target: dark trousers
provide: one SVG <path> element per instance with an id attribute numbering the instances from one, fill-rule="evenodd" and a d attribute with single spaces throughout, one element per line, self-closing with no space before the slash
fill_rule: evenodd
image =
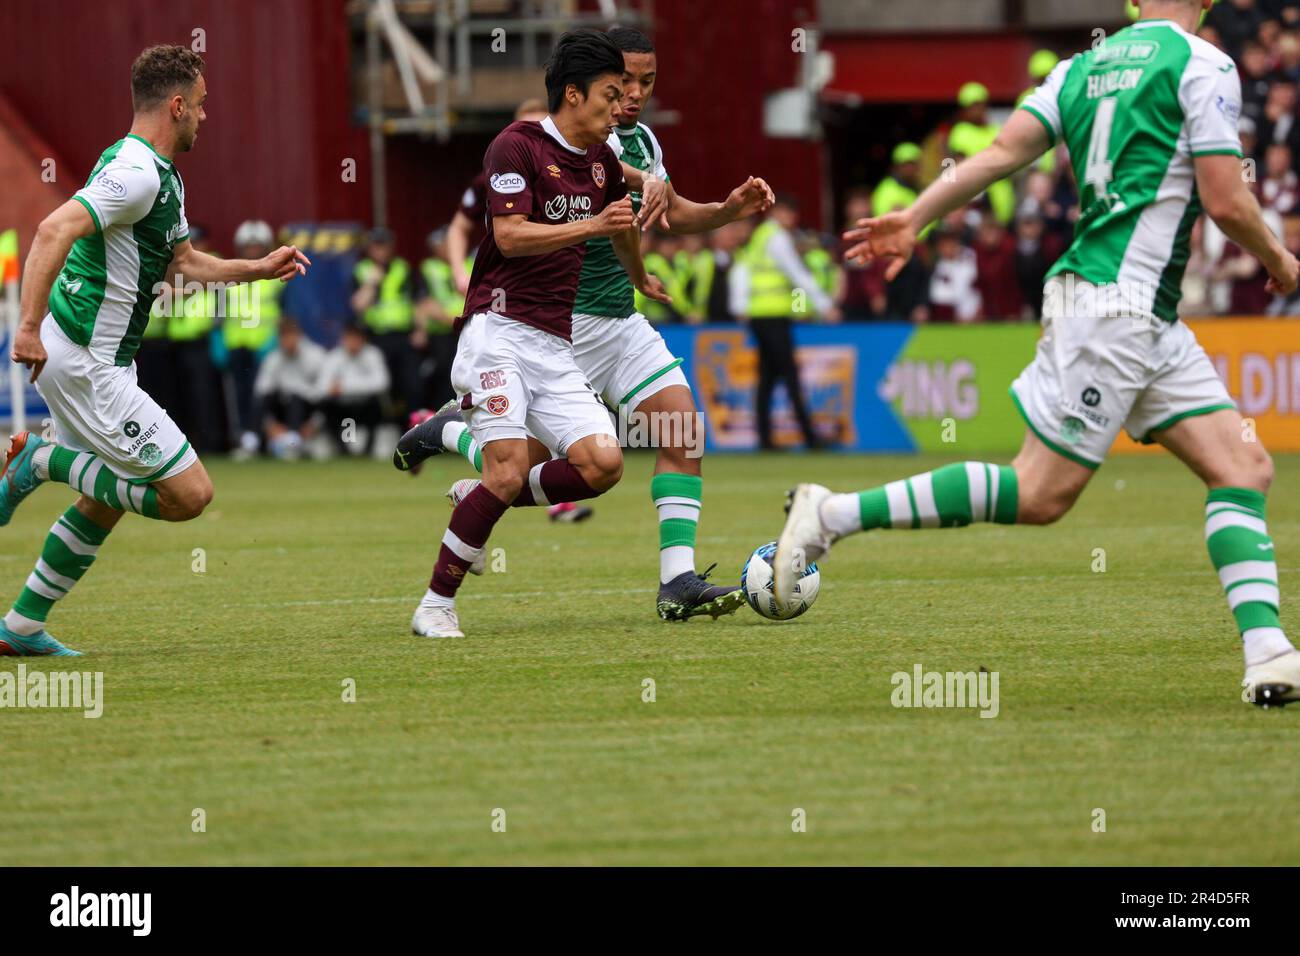
<path id="1" fill-rule="evenodd" d="M 313 403 L 299 396 L 286 392 L 276 392 L 264 396 L 261 402 L 261 407 L 264 419 L 270 419 L 293 431 L 299 431 L 317 410 Z"/>
<path id="2" fill-rule="evenodd" d="M 225 450 L 226 445 L 221 433 L 221 389 L 215 368 L 212 363 L 207 336 L 193 340 L 173 342 L 176 392 L 176 407 L 168 411 L 198 452 Z"/>
<path id="3" fill-rule="evenodd" d="M 259 364 L 257 351 L 241 348 L 229 350 L 227 365 L 234 392 L 237 420 L 237 431 L 240 433 L 257 431 L 258 424 L 253 391 Z"/>
<path id="4" fill-rule="evenodd" d="M 340 451 L 346 453 L 350 450 L 343 434 L 343 422 L 349 418 L 359 427 L 365 427 L 367 434 L 365 453 L 369 454 L 373 447 L 376 426 L 380 424 L 383 416 L 381 403 L 378 395 L 355 397 L 340 396 L 324 399 L 321 407 L 326 419 L 326 425 Z"/>
<path id="5" fill-rule="evenodd" d="M 455 359 L 458 337 L 454 331 L 429 335 L 429 348 L 423 364 L 422 380 L 427 384 L 426 404 L 429 409 L 436 409 L 455 396 L 450 380 L 451 368 Z"/>
<path id="6" fill-rule="evenodd" d="M 794 351 L 791 319 L 778 317 L 753 319 L 749 323 L 758 349 L 759 369 L 756 402 L 757 425 L 761 447 L 768 450 L 774 447 L 771 430 L 771 407 L 774 388 L 778 381 L 783 381 L 790 397 L 791 405 L 807 445 L 811 447 L 819 446 L 803 397 Z"/>
<path id="7" fill-rule="evenodd" d="M 138 385 L 156 402 L 170 414 L 176 407 L 175 379 L 176 375 L 172 341 L 165 338 L 144 338 L 136 357 Z"/>
<path id="8" fill-rule="evenodd" d="M 390 375 L 390 394 L 394 408 L 395 420 L 404 424 L 405 415 L 423 406 L 423 388 L 420 373 L 420 354 L 411 344 L 409 332 L 387 332 L 373 335 L 372 339 L 383 355 Z"/>

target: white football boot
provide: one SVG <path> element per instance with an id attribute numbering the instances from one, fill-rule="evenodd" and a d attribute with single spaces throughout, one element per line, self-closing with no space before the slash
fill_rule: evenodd
<path id="1" fill-rule="evenodd" d="M 820 515 L 820 506 L 832 493 L 828 488 L 815 484 L 800 484 L 791 492 L 787 520 L 777 544 L 777 549 L 773 558 L 774 596 L 781 607 L 792 604 L 794 588 L 799 572 L 814 563 L 829 551 L 836 537 L 823 525 Z"/>
<path id="2" fill-rule="evenodd" d="M 450 500 L 452 508 L 457 507 L 482 481 L 479 479 L 458 479 L 444 495 Z M 478 575 L 484 575 L 486 567 L 486 550 L 475 559 L 469 569 L 471 573 Z"/>
<path id="3" fill-rule="evenodd" d="M 433 638 L 452 638 L 465 637 L 459 627 L 458 617 L 454 608 L 441 604 L 431 604 L 428 593 L 417 608 L 412 620 L 412 634 Z"/>
<path id="4" fill-rule="evenodd" d="M 1247 667 L 1243 683 L 1247 691 L 1246 699 L 1260 707 L 1283 706 L 1290 702 L 1300 700 L 1300 651 L 1293 649 L 1269 661 Z"/>

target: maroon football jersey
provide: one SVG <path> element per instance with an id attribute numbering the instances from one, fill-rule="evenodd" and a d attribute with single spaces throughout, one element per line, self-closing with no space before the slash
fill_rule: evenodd
<path id="1" fill-rule="evenodd" d="M 492 220 L 494 216 L 524 214 L 532 222 L 554 225 L 595 217 L 609 204 L 618 201 L 628 193 L 618 158 L 605 142 L 579 151 L 564 143 L 549 116 L 544 122 L 515 121 L 493 140 L 485 155 L 487 233 L 474 262 L 463 318 L 489 310 L 569 340 L 572 310 L 587 244 L 580 242 L 546 254 L 506 259 L 496 245 Z"/>

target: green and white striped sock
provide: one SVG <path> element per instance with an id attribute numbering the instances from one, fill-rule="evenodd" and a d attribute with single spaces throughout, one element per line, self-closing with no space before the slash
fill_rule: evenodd
<path id="1" fill-rule="evenodd" d="M 973 462 L 950 464 L 935 470 L 857 493 L 833 495 L 823 503 L 821 513 L 824 524 L 838 536 L 879 528 L 961 527 L 976 522 L 1016 523 L 1018 504 L 1018 479 L 1012 467 Z"/>
<path id="2" fill-rule="evenodd" d="M 73 505 L 52 526 L 45 542 L 42 553 L 21 594 L 4 619 L 6 627 L 20 635 L 35 634 L 41 630 L 54 603 L 65 596 L 90 567 L 109 532 L 95 524 Z"/>
<path id="3" fill-rule="evenodd" d="M 651 495 L 658 513 L 660 537 L 660 583 L 666 583 L 683 573 L 694 571 L 696 534 L 702 502 L 702 477 L 673 473 L 662 473 L 653 475 L 651 483 Z"/>
<path id="4" fill-rule="evenodd" d="M 116 510 L 132 512 L 149 518 L 160 519 L 156 490 L 147 485 L 131 483 L 119 477 L 107 467 L 101 459 L 91 453 L 74 451 L 55 445 L 48 445 L 48 455 L 45 448 L 38 449 L 32 461 L 39 475 L 43 470 L 48 479 L 64 483 L 85 495 Z"/>
<path id="5" fill-rule="evenodd" d="M 1281 627 L 1279 615 L 1280 596 L 1273 544 L 1265 522 L 1265 495 L 1258 491 L 1240 488 L 1220 488 L 1209 491 L 1206 508 L 1206 541 L 1211 560 L 1218 574 L 1243 641 L 1247 666 L 1268 661 L 1293 648 Z"/>
<path id="6" fill-rule="evenodd" d="M 444 448 L 448 451 L 462 455 L 480 474 L 483 470 L 481 451 L 477 440 L 473 438 L 467 425 L 459 421 L 453 421 L 444 426 L 442 435 Z"/>

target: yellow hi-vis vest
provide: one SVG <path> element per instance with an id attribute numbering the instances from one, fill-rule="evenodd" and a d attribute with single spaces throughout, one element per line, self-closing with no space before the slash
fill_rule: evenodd
<path id="1" fill-rule="evenodd" d="M 413 323 L 413 303 L 405 287 L 410 271 L 407 262 L 401 258 L 396 258 L 391 262 L 387 273 L 381 281 L 374 304 L 361 316 L 366 325 L 375 333 L 400 332 L 410 331 Z M 357 264 L 354 274 L 359 282 L 364 282 L 365 278 L 380 267 L 370 259 L 364 259 Z"/>
<path id="2" fill-rule="evenodd" d="M 767 247 L 770 241 L 782 228 L 774 220 L 767 220 L 756 228 L 745 250 L 744 260 L 749 272 L 749 293 L 747 313 L 750 318 L 791 317 L 793 309 L 793 285 L 768 254 Z"/>
<path id="3" fill-rule="evenodd" d="M 444 260 L 430 257 L 423 260 L 420 267 L 422 276 L 429 294 L 442 307 L 448 319 L 446 323 L 431 324 L 430 331 L 435 332 L 448 331 L 451 327 L 451 321 L 464 313 L 465 297 L 456 291 L 450 264 Z"/>
<path id="4" fill-rule="evenodd" d="M 258 351 L 264 348 L 276 332 L 281 313 L 280 300 L 284 284 L 275 279 L 261 279 L 246 283 L 241 283 L 226 290 L 222 326 L 223 339 L 228 350 L 243 349 Z"/>
<path id="5" fill-rule="evenodd" d="M 197 292 L 187 295 L 174 296 L 170 304 L 164 306 L 161 299 L 155 299 L 151 309 L 150 327 L 160 318 L 165 322 L 165 335 L 172 341 L 193 341 L 201 338 L 212 330 L 216 304 L 214 295 L 206 292 Z"/>
<path id="6" fill-rule="evenodd" d="M 819 287 L 829 295 L 833 296 L 836 290 L 837 276 L 838 269 L 833 257 L 827 250 L 817 247 L 808 250 L 803 257 L 805 263 L 815 278 Z"/>
<path id="7" fill-rule="evenodd" d="M 666 257 L 656 251 L 644 256 L 644 264 L 647 274 L 657 276 L 663 283 L 666 291 L 676 304 L 682 303 L 684 296 L 680 286 L 678 274 L 673 265 Z M 634 308 L 652 322 L 665 321 L 673 317 L 673 309 L 657 301 L 645 296 L 637 289 L 634 293 Z"/>

